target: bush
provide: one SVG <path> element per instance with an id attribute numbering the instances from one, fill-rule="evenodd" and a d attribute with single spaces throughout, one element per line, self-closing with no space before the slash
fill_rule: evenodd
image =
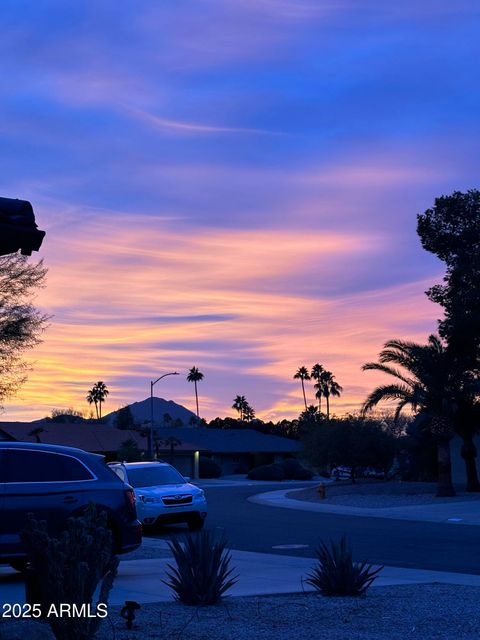
<path id="1" fill-rule="evenodd" d="M 220 466 L 216 462 L 209 458 L 204 456 L 200 456 L 199 461 L 199 476 L 206 479 L 211 478 L 219 478 L 222 474 L 222 470 Z"/>
<path id="2" fill-rule="evenodd" d="M 174 598 L 182 603 L 195 606 L 215 604 L 220 601 L 224 593 L 237 582 L 237 576 L 232 577 L 233 569 L 230 568 L 231 557 L 230 552 L 226 551 L 226 541 L 223 537 L 216 539 L 214 534 L 207 530 L 196 533 L 186 535 L 183 544 L 176 539 L 169 541 L 169 546 L 177 566 L 169 564 L 167 574 L 169 581 L 162 581 L 174 591 Z"/>
<path id="3" fill-rule="evenodd" d="M 308 576 L 306 582 L 311 585 L 324 596 L 359 596 L 364 594 L 371 585 L 383 567 L 372 570 L 372 565 L 365 563 L 354 563 L 344 535 L 338 544 L 332 541 L 329 548 L 325 543 L 321 543 L 316 552 L 319 563 Z"/>
<path id="4" fill-rule="evenodd" d="M 272 464 L 266 465 L 259 466 L 251 470 L 250 471 L 247 476 L 248 479 L 259 480 L 263 480 L 280 481 L 285 479 L 285 471 L 283 465 L 277 464 Z"/>
<path id="5" fill-rule="evenodd" d="M 310 480 L 314 474 L 309 470 L 302 465 L 297 459 L 293 458 L 289 458 L 284 461 L 282 465 L 284 469 L 286 479 L 301 480 Z"/>
<path id="6" fill-rule="evenodd" d="M 58 613 L 61 603 L 75 604 L 79 607 L 86 604 L 94 614 L 93 598 L 99 584 L 100 586 L 98 604 L 105 610 L 118 566 L 118 558 L 112 556 L 112 533 L 107 527 L 107 516 L 105 512 L 97 513 L 95 506 L 91 504 L 83 516 L 68 518 L 66 530 L 62 532 L 59 539 L 51 538 L 48 534 L 45 521 L 37 522 L 33 517 L 29 518 L 26 529 L 21 532 L 21 539 L 27 551 L 41 595 L 43 616 L 54 606 Z M 77 617 L 47 615 L 47 620 L 57 640 L 90 640 L 96 634 L 102 618 L 84 615 Z"/>

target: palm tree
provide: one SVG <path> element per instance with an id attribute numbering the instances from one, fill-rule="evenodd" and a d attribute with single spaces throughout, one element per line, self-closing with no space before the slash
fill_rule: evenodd
<path id="1" fill-rule="evenodd" d="M 365 364 L 362 370 L 373 370 L 382 372 L 396 378 L 398 382 L 379 386 L 370 393 L 361 410 L 365 414 L 383 400 L 395 400 L 397 404 L 395 415 L 396 420 L 404 408 L 408 406 L 417 413 L 421 424 L 427 425 L 437 443 L 438 475 L 437 497 L 455 496 L 451 475 L 450 444 L 454 432 L 453 428 L 456 405 L 451 363 L 449 354 L 438 336 L 430 335 L 426 345 L 400 340 L 389 340 L 379 355 L 379 362 Z"/>
<path id="2" fill-rule="evenodd" d="M 95 385 L 89 391 L 86 397 L 87 402 L 90 404 L 94 403 L 95 405 L 96 414 L 97 420 L 99 419 L 98 404 L 98 398 L 96 390 Z"/>
<path id="3" fill-rule="evenodd" d="M 101 381 L 99 381 L 93 385 L 92 389 L 90 389 L 86 398 L 88 403 L 90 404 L 94 403 L 95 405 L 97 419 L 101 419 L 101 408 L 102 402 L 104 402 L 109 393 L 109 392 L 105 383 Z"/>
<path id="4" fill-rule="evenodd" d="M 308 371 L 306 367 L 305 366 L 301 366 L 294 375 L 293 378 L 295 379 L 299 379 L 301 380 L 303 396 L 304 400 L 305 408 L 306 411 L 307 409 L 307 404 L 305 390 L 304 381 L 306 380 L 310 380 L 310 376 Z"/>
<path id="5" fill-rule="evenodd" d="M 321 376 L 325 369 L 321 364 L 317 363 L 312 367 L 310 375 L 311 379 L 316 380 L 317 384 L 314 385 L 316 389 L 319 382 Z M 321 414 L 321 401 L 322 395 L 318 390 L 315 395 L 319 402 L 318 406 L 318 410 Z"/>
<path id="6" fill-rule="evenodd" d="M 106 399 L 109 393 L 109 391 L 106 385 L 103 381 L 98 381 L 94 386 L 96 393 L 99 409 L 99 420 L 102 416 L 102 404 Z"/>
<path id="7" fill-rule="evenodd" d="M 190 382 L 194 383 L 196 402 L 196 412 L 198 418 L 199 416 L 199 404 L 198 399 L 197 382 L 203 380 L 204 374 L 200 372 L 198 368 L 194 366 L 190 369 L 186 379 Z"/>
<path id="8" fill-rule="evenodd" d="M 324 370 L 320 375 L 318 383 L 314 385 L 317 390 L 316 397 L 325 397 L 327 409 L 327 421 L 330 417 L 330 397 L 333 396 L 339 397 L 343 389 L 335 380 L 334 375 L 329 371 Z"/>
<path id="9" fill-rule="evenodd" d="M 237 395 L 234 400 L 232 406 L 239 414 L 239 418 L 242 422 L 244 419 L 244 414 L 245 406 L 247 402 L 245 396 L 243 396 Z"/>
<path id="10" fill-rule="evenodd" d="M 255 411 L 246 400 L 243 410 L 243 414 L 244 420 L 248 422 L 252 421 L 255 417 Z"/>

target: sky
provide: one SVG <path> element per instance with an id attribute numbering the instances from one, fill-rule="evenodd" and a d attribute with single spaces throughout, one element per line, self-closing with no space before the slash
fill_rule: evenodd
<path id="1" fill-rule="evenodd" d="M 42 345 L 28 356 L 33 368 L 23 389 L 4 405 L 3 420 L 29 420 L 47 415 L 56 407 L 89 411 L 85 396 L 95 381 L 104 380 L 110 391 L 104 412 L 150 396 L 150 381 L 167 372 L 180 372 L 157 383 L 155 394 L 195 409 L 193 385 L 185 380 L 188 369 L 196 365 L 206 376 L 199 386 L 201 416 L 233 415 L 233 397 L 244 394 L 261 419 L 296 418 L 303 407 L 300 383 L 292 377 L 299 366 L 320 363 L 333 372 L 345 391 L 331 406 L 337 415 L 358 411 L 367 394 L 382 379 L 379 373 L 361 371 L 362 363 L 375 360 L 384 342 L 392 338 L 426 341 L 442 311 L 426 299 L 424 291 L 442 278 L 443 264 L 423 250 L 416 234 L 416 218 L 441 195 L 478 187 L 480 82 L 479 4 L 477 0 L 406 0 L 398 4 L 379 0 L 234 0 L 92 1 L 7 0 L 0 5 L 1 138 L 0 195 L 30 200 L 46 237 L 39 255 L 49 269 L 47 287 L 39 293 L 35 303 L 52 317 Z M 308 385 L 308 401 L 314 402 L 313 388 Z"/>

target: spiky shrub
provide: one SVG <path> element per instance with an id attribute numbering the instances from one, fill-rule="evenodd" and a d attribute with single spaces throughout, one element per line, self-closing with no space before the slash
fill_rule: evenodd
<path id="1" fill-rule="evenodd" d="M 169 546 L 175 560 L 176 566 L 169 564 L 167 573 L 168 581 L 162 581 L 173 590 L 175 599 L 187 605 L 199 606 L 217 604 L 222 597 L 237 581 L 237 576 L 233 576 L 233 570 L 230 566 L 231 560 L 231 554 L 226 549 L 227 542 L 223 536 L 218 538 L 207 529 L 197 533 L 186 535 L 182 543 L 175 539 L 169 542 Z"/>
<path id="2" fill-rule="evenodd" d="M 372 565 L 365 562 L 353 562 L 351 553 L 344 535 L 338 544 L 331 540 L 330 546 L 322 542 L 317 549 L 316 554 L 319 560 L 318 564 L 307 577 L 306 582 L 311 585 L 324 596 L 359 596 L 364 594 L 371 585 L 383 567 L 373 569 Z"/>
<path id="3" fill-rule="evenodd" d="M 50 611 L 59 611 L 61 602 L 76 605 L 78 609 L 82 609 L 82 604 L 94 614 L 93 598 L 99 587 L 99 594 L 97 604 L 107 605 L 109 593 L 112 587 L 119 563 L 118 558 L 112 555 L 112 534 L 107 525 L 107 514 L 103 511 L 98 514 L 94 505 L 90 504 L 82 516 L 69 518 L 65 529 L 58 538 L 49 537 L 45 521 L 38 522 L 31 516 L 21 537 L 40 585 L 42 596 L 42 610 L 45 616 Z M 90 617 L 86 614 L 76 617 L 51 615 L 46 617 L 57 640 L 90 640 L 97 633 L 102 617 Z"/>

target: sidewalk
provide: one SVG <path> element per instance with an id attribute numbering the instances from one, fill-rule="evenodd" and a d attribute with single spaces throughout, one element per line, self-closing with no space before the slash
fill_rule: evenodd
<path id="1" fill-rule="evenodd" d="M 396 507 L 380 508 L 355 507 L 297 500 L 286 495 L 294 492 L 289 488 L 255 495 L 248 498 L 249 501 L 267 506 L 341 515 L 382 518 L 416 521 L 458 524 L 480 526 L 480 501 L 476 501 L 429 504 Z"/>
<path id="2" fill-rule="evenodd" d="M 297 593 L 313 590 L 304 581 L 307 575 L 315 564 L 315 559 L 231 550 L 232 564 L 240 579 L 228 593 L 232 596 L 252 596 Z M 167 565 L 173 561 L 169 558 L 156 558 L 158 559 L 124 561 L 120 563 L 119 572 L 109 599 L 110 605 L 122 604 L 127 600 L 134 600 L 140 603 L 149 603 L 168 602 L 172 600 L 172 591 L 161 582 L 166 576 Z M 401 568 L 397 567 L 385 567 L 374 582 L 373 587 L 408 584 L 423 584 L 440 583 L 480 587 L 480 575 L 474 575 Z M 24 585 L 21 575 L 6 567 L 0 567 L 0 603 L 24 603 Z"/>

